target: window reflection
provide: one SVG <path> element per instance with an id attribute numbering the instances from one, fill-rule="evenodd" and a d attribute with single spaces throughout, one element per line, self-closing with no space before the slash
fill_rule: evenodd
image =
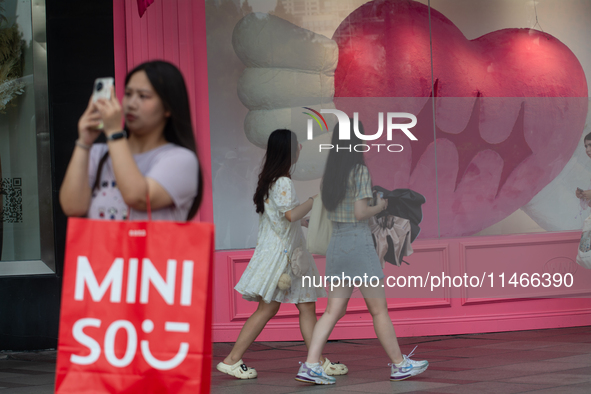
<path id="1" fill-rule="evenodd" d="M 1 0 L 0 5 L 0 176 L 1 182 L 0 191 L 2 199 L 0 201 L 0 259 L 4 261 L 37 260 L 41 258 L 38 177 L 36 110 L 32 43 L 33 31 L 30 0 Z"/>

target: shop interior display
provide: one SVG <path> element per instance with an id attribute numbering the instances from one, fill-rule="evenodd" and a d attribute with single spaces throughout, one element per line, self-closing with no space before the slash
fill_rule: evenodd
<path id="1" fill-rule="evenodd" d="M 23 93 L 25 84 L 18 79 L 22 77 L 23 65 L 22 47 L 23 43 L 22 36 L 16 23 L 10 23 L 5 14 L 5 10 L 3 6 L 4 0 L 0 0 L 0 118 L 4 112 L 7 106 L 15 97 Z M 2 257 L 3 233 L 3 202 L 2 177 L 1 156 L 0 159 L 0 261 Z"/>
<path id="2" fill-rule="evenodd" d="M 34 53 L 33 24 L 31 2 L 22 0 L 0 0 L 0 160 L 2 167 L 0 194 L 0 260 L 8 261 L 31 260 L 38 258 L 40 244 L 36 244 L 39 232 L 39 211 L 37 173 L 37 161 L 39 157 L 37 142 L 37 127 L 35 86 L 34 71 L 40 71 L 33 64 Z M 37 57 L 45 52 L 37 50 Z"/>
<path id="3" fill-rule="evenodd" d="M 23 55 L 22 48 L 23 44 L 22 35 L 16 23 L 11 23 L 4 14 L 4 9 L 2 6 L 3 0 L 0 3 L 0 114 L 3 113 L 6 107 L 16 96 L 21 95 L 24 91 L 25 83 L 18 79 L 22 77 L 23 67 Z"/>

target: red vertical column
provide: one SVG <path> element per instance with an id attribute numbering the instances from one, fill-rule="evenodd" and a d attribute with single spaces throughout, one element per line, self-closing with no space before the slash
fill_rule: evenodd
<path id="1" fill-rule="evenodd" d="M 191 3 L 193 8 L 192 19 L 189 23 L 192 27 L 193 31 L 193 62 L 195 71 L 194 76 L 194 82 L 195 94 L 193 103 L 194 107 L 194 111 L 195 128 L 198 132 L 196 136 L 199 156 L 201 161 L 204 163 L 202 169 L 204 185 L 204 194 L 200 218 L 202 221 L 213 222 L 213 204 L 212 187 L 211 152 L 208 78 L 206 22 L 205 9 L 205 1 L 201 1 L 181 0 L 185 2 Z"/>

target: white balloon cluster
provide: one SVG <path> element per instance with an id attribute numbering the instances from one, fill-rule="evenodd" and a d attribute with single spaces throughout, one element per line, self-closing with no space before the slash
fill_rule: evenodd
<path id="1" fill-rule="evenodd" d="M 266 148 L 268 137 L 275 129 L 286 128 L 295 132 L 302 147 L 300 158 L 292 176 L 298 180 L 310 180 L 320 178 L 323 174 L 327 152 L 320 153 L 318 148 L 320 143 L 330 143 L 331 133 L 338 119 L 332 116 L 325 117 L 329 129 L 314 127 L 314 139 L 307 140 L 307 127 L 309 116 L 303 107 L 308 107 L 318 111 L 322 109 L 334 109 L 334 74 L 338 60 L 338 47 L 335 41 L 297 26 L 281 18 L 263 13 L 251 13 L 246 16 L 235 26 L 232 41 L 235 52 L 247 67 L 238 81 L 238 95 L 241 101 L 249 110 L 244 122 L 244 130 L 249 141 L 258 147 Z"/>

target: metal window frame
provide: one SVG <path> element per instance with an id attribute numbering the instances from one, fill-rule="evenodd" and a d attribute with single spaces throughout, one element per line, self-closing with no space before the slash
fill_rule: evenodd
<path id="1" fill-rule="evenodd" d="M 49 110 L 47 64 L 46 15 L 45 0 L 31 0 L 32 34 L 31 48 L 32 47 L 35 106 L 37 157 L 37 169 L 40 239 L 40 247 L 41 255 L 39 260 L 11 261 L 0 261 L 0 277 L 9 276 L 22 276 L 55 274 L 55 253 L 53 203 L 51 173 L 51 152 L 49 128 Z"/>

